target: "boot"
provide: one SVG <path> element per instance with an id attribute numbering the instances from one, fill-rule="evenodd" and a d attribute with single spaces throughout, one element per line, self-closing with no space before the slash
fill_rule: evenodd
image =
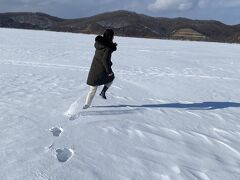
<path id="1" fill-rule="evenodd" d="M 100 94 L 100 95 L 103 99 L 107 99 L 105 94 L 108 89 L 108 87 L 104 85 L 104 86 Z"/>
<path id="2" fill-rule="evenodd" d="M 83 106 L 83 109 L 88 109 L 90 106 L 86 104 Z"/>

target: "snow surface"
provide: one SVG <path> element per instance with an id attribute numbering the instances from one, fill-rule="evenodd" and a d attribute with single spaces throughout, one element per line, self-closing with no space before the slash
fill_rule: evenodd
<path id="1" fill-rule="evenodd" d="M 240 180 L 240 49 L 240 45 L 200 42 L 189 42 L 143 39 L 118 37 L 114 38 L 118 44 L 118 51 L 113 54 L 113 68 L 116 78 L 112 86 L 107 93 L 107 102 L 96 95 L 92 107 L 87 110 L 81 110 L 79 118 L 70 120 L 63 114 L 77 98 L 82 107 L 89 88 L 85 83 L 94 52 L 94 35 L 90 35 L 24 30 L 0 29 L 0 150 L 0 170 L 1 180 L 118 180 Z"/>

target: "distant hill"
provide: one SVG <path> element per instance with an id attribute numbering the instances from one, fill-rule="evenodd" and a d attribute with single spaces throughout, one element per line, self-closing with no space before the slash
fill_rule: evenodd
<path id="1" fill-rule="evenodd" d="M 0 13 L 0 27 L 16 28 L 25 29 L 35 29 L 44 30 L 49 29 L 55 24 L 63 21 L 63 19 L 55 17 L 42 13 Z"/>
<path id="2" fill-rule="evenodd" d="M 89 17 L 76 19 L 63 19 L 51 16 L 41 13 L 10 13 L 0 14 L 0 27 L 20 28 L 29 29 L 39 29 L 55 31 L 80 33 L 101 34 L 107 28 L 112 28 L 119 36 L 151 38 L 170 39 L 195 40 L 200 41 L 214 41 L 219 42 L 240 43 L 240 25 L 236 25 L 230 26 L 217 21 L 207 20 L 194 20 L 183 18 L 170 18 L 152 17 L 127 11 L 120 10 L 120 11 L 109 12 Z"/>

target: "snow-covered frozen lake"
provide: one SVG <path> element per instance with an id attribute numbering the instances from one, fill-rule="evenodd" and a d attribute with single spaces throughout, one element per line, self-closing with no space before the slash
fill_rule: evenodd
<path id="1" fill-rule="evenodd" d="M 116 37 L 115 40 L 118 44 L 118 51 L 113 54 L 113 67 L 116 77 L 113 85 L 107 93 L 108 101 L 103 100 L 98 96 L 100 88 L 93 102 L 93 107 L 81 112 L 79 118 L 70 120 L 63 114 L 78 97 L 83 106 L 89 88 L 85 83 L 94 53 L 94 35 L 89 35 L 26 30 L 0 29 L 0 163 L 0 170 L 1 180 L 148 180 L 240 180 L 240 45 L 215 43 L 158 40 Z"/>

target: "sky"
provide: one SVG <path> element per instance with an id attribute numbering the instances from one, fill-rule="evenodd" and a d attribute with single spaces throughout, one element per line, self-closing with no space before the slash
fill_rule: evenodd
<path id="1" fill-rule="evenodd" d="M 67 19 L 74 18 L 86 17 L 105 12 L 117 10 L 127 10 L 152 16 L 157 17 L 183 17 L 195 19 L 217 20 L 223 22 L 227 24 L 240 24 L 240 0 L 0 0 L 0 12 L 42 12 L 47 13 L 51 15 Z"/>

